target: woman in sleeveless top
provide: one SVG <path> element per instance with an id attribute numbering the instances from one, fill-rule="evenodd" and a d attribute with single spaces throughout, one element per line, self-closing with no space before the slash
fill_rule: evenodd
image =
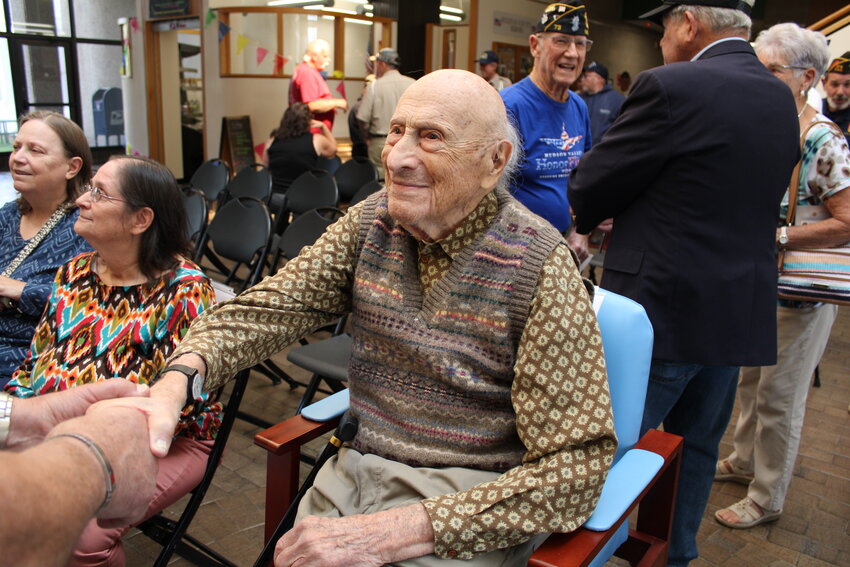
<path id="1" fill-rule="evenodd" d="M 336 141 L 329 129 L 324 123 L 313 119 L 306 103 L 295 103 L 286 110 L 277 129 L 273 131 L 270 138 L 267 142 L 262 161 L 270 170 L 273 182 L 273 192 L 282 194 L 299 175 L 313 168 L 318 156 L 333 157 L 336 153 Z"/>

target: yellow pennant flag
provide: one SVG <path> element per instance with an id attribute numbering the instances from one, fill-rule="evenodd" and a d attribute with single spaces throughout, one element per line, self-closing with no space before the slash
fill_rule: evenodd
<path id="1" fill-rule="evenodd" d="M 236 54 L 239 55 L 250 42 L 249 38 L 241 34 L 237 36 Z"/>

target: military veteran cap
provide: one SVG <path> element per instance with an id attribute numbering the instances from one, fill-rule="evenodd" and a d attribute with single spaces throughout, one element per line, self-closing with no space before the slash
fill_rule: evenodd
<path id="1" fill-rule="evenodd" d="M 480 64 L 499 63 L 499 58 L 497 54 L 493 51 L 489 50 L 484 50 L 476 61 Z"/>
<path id="2" fill-rule="evenodd" d="M 843 53 L 843 56 L 838 57 L 832 61 L 826 73 L 850 74 L 850 51 Z"/>
<path id="3" fill-rule="evenodd" d="M 750 16 L 755 0 L 664 0 L 662 5 L 640 16 L 641 19 L 649 19 L 659 24 L 662 23 L 664 12 L 679 5 L 687 5 L 711 7 L 728 8 L 738 10 Z"/>
<path id="4" fill-rule="evenodd" d="M 583 0 L 573 0 L 565 2 L 553 3 L 546 7 L 540 20 L 535 27 L 535 33 L 544 33 L 548 32 L 589 36 L 589 28 L 586 8 Z"/>

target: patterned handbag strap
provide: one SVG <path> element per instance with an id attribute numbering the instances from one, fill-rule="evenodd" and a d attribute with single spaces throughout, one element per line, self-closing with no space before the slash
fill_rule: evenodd
<path id="1" fill-rule="evenodd" d="M 5 269 L 0 276 L 9 277 L 63 218 L 75 206 L 71 203 L 65 203 L 56 210 L 36 234 L 25 246 Z"/>

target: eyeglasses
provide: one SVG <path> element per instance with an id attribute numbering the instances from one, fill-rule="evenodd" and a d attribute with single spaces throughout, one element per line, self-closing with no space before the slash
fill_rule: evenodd
<path id="1" fill-rule="evenodd" d="M 574 38 L 570 36 L 559 34 L 548 36 L 537 34 L 540 37 L 548 37 L 556 48 L 563 51 L 567 50 L 574 45 L 577 51 L 589 51 L 594 41 L 584 38 Z"/>
<path id="2" fill-rule="evenodd" d="M 106 199 L 111 201 L 126 202 L 124 199 L 109 196 L 105 194 L 101 188 L 93 185 L 87 185 L 83 188 L 85 192 L 91 192 L 91 199 L 94 203 L 98 202 L 102 199 Z"/>
<path id="3" fill-rule="evenodd" d="M 787 70 L 805 70 L 809 67 L 801 66 L 796 66 L 775 64 L 767 65 L 768 70 L 775 75 Z"/>

